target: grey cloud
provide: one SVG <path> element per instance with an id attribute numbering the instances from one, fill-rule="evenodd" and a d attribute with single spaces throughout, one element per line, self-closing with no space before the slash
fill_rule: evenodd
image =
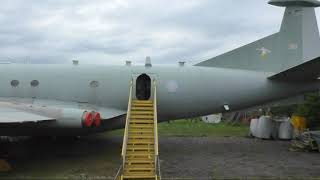
<path id="1" fill-rule="evenodd" d="M 152 55 L 154 63 L 175 63 L 182 59 L 192 63 L 209 58 L 230 49 L 252 41 L 275 32 L 279 29 L 282 16 L 283 9 L 269 6 L 266 0 L 244 0 L 240 1 L 230 0 L 187 0 L 152 0 L 107 0 L 44 0 L 40 1 L 36 0 L 3 0 L 0 9 L 0 59 L 15 59 L 22 62 L 28 57 L 32 63 L 57 63 L 70 62 L 74 57 L 85 63 L 93 63 L 122 64 L 124 60 L 129 59 L 140 63 L 144 61 L 144 56 Z"/>

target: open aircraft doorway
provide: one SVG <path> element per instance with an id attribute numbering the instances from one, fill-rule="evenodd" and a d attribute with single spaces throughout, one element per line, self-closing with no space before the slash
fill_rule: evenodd
<path id="1" fill-rule="evenodd" d="M 146 74 L 141 74 L 136 80 L 136 98 L 139 100 L 149 100 L 151 96 L 151 78 Z"/>

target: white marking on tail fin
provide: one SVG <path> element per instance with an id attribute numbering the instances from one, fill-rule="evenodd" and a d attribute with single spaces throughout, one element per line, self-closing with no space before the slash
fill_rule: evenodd
<path id="1" fill-rule="evenodd" d="M 264 47 L 260 48 L 255 49 L 260 52 L 260 56 L 262 57 L 266 57 L 267 55 L 271 53 L 272 52 L 268 49 Z"/>

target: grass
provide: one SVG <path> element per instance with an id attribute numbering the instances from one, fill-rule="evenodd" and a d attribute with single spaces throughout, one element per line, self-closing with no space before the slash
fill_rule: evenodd
<path id="1" fill-rule="evenodd" d="M 229 125 L 224 123 L 216 124 L 208 124 L 203 122 L 199 120 L 178 120 L 174 121 L 161 123 L 158 126 L 159 134 L 160 136 L 185 137 L 225 137 L 234 136 L 238 137 L 241 136 L 245 136 L 247 135 L 249 131 L 249 127 L 248 126 L 240 125 Z M 107 134 L 121 136 L 123 135 L 123 130 L 115 130 L 117 131 L 112 131 Z"/>

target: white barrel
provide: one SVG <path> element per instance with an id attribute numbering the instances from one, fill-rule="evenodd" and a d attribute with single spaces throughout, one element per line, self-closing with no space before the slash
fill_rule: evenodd
<path id="1" fill-rule="evenodd" d="M 271 135 L 274 140 L 279 139 L 279 127 L 281 123 L 281 121 L 275 120 L 273 118 L 272 122 L 272 126 Z"/>
<path id="2" fill-rule="evenodd" d="M 279 129 L 279 138 L 283 140 L 291 140 L 293 136 L 293 127 L 290 121 L 284 121 L 280 124 Z"/>
<path id="3" fill-rule="evenodd" d="M 254 137 L 258 136 L 257 135 L 257 131 L 259 120 L 260 119 L 252 119 L 250 123 L 250 135 Z"/>
<path id="4" fill-rule="evenodd" d="M 272 121 L 270 117 L 271 116 L 261 116 L 259 119 L 259 121 L 257 131 L 257 135 L 256 137 L 263 139 L 269 139 L 271 138 L 272 128 Z"/>

